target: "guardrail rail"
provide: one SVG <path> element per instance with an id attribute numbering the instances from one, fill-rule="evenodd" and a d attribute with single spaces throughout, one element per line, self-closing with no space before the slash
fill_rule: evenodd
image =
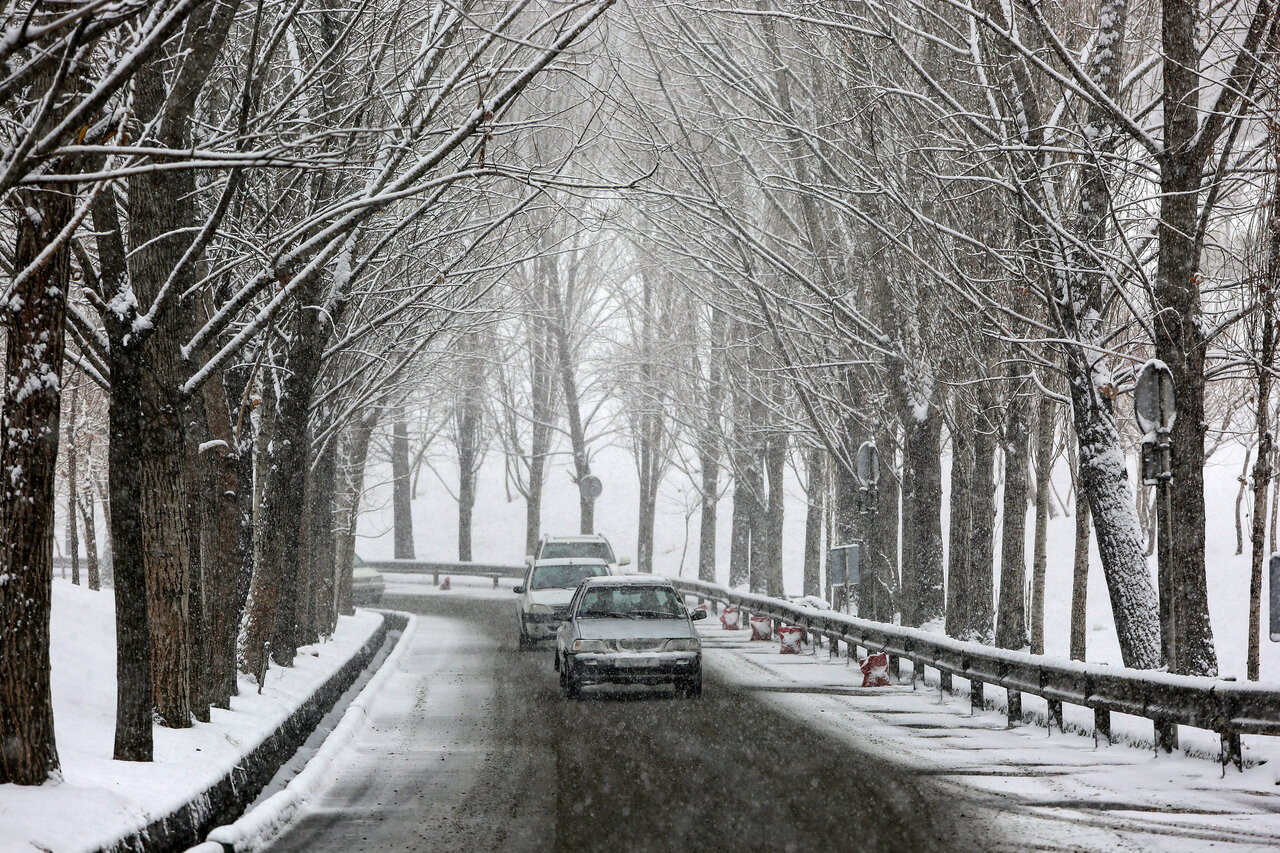
<path id="1" fill-rule="evenodd" d="M 432 574 L 434 585 L 439 585 L 441 574 L 479 576 L 492 578 L 495 589 L 500 578 L 523 578 L 526 570 L 524 566 L 467 562 L 426 561 L 398 559 L 380 561 L 368 560 L 364 561 L 365 566 L 384 572 L 415 574 Z"/>
<path id="2" fill-rule="evenodd" d="M 1085 707 L 1093 710 L 1095 737 L 1111 741 L 1111 712 L 1142 716 L 1153 722 L 1156 747 L 1170 753 L 1177 747 L 1179 724 L 1216 732 L 1221 738 L 1220 762 L 1243 768 L 1240 734 L 1280 735 L 1280 691 L 1253 684 L 1064 660 L 966 642 L 910 628 L 869 621 L 840 613 L 799 606 L 786 601 L 686 578 L 671 578 L 679 592 L 724 605 L 734 605 L 749 613 L 767 616 L 829 640 L 888 654 L 896 676 L 900 658 L 913 662 L 912 680 L 927 667 L 938 671 L 941 690 L 951 691 L 953 676 L 969 680 L 972 708 L 982 709 L 984 684 L 996 685 L 1008 691 L 1007 712 L 1010 725 L 1022 724 L 1022 693 L 1043 697 L 1048 705 L 1048 722 L 1063 731 L 1063 703 Z"/>

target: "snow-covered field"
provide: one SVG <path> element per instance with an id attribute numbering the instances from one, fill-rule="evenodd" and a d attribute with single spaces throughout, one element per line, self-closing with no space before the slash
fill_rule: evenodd
<path id="1" fill-rule="evenodd" d="M 303 647 L 293 668 L 271 668 L 261 695 L 254 681 L 243 677 L 230 711 L 212 709 L 211 722 L 183 730 L 155 727 L 155 761 L 147 764 L 112 761 L 116 689 L 114 609 L 110 591 L 93 592 L 57 578 L 53 588 L 52 647 L 52 685 L 57 743 L 64 780 L 35 788 L 0 785 L 0 850 L 72 852 L 99 848 L 175 810 L 213 784 L 267 736 L 366 642 L 382 621 L 381 615 L 362 611 L 340 619 L 335 636 L 325 644 Z"/>
<path id="2" fill-rule="evenodd" d="M 1238 444 L 1226 444 L 1212 457 L 1206 470 L 1207 554 L 1210 608 L 1222 676 L 1244 677 L 1247 633 L 1249 550 L 1235 556 L 1234 506 L 1244 451 Z M 520 563 L 523 557 L 525 503 L 506 487 L 502 455 L 491 453 L 480 471 L 474 522 L 473 550 L 476 561 Z M 659 493 L 655 539 L 655 570 L 665 575 L 696 574 L 699 516 L 698 495 L 685 473 L 670 471 Z M 605 485 L 596 507 L 597 530 L 609 536 L 619 555 L 635 555 L 638 508 L 638 478 L 629 447 L 602 446 L 592 458 L 592 468 Z M 414 507 L 416 555 L 423 558 L 456 559 L 456 471 L 446 457 L 434 460 L 435 471 L 423 470 Z M 1060 513 L 1049 521 L 1045 630 L 1047 654 L 1065 657 L 1068 653 L 1074 518 Z M 367 495 L 358 549 L 365 558 L 384 559 L 392 556 L 389 472 L 371 465 L 366 482 L 375 485 Z M 1089 661 L 1120 663 L 1106 586 L 1095 549 L 1091 566 L 1088 600 L 1087 657 Z M 576 533 L 578 521 L 578 499 L 567 458 L 557 458 L 548 472 L 544 494 L 543 531 L 550 533 Z M 804 491 L 791 469 L 784 529 L 784 576 L 788 592 L 800 592 L 805 514 Z M 727 582 L 731 503 L 727 495 L 720 505 L 717 536 L 719 582 Z M 1261 680 L 1280 685 L 1280 644 L 1268 642 L 1264 623 Z M 1069 492 L 1069 473 L 1061 460 L 1054 471 L 1057 493 L 1065 498 Z M 947 513 L 945 487 L 949 480 L 949 460 L 944 459 L 944 520 Z M 1029 515 L 1027 548 L 1029 567 L 1032 544 Z M 1155 556 L 1149 562 L 1155 578 Z"/>

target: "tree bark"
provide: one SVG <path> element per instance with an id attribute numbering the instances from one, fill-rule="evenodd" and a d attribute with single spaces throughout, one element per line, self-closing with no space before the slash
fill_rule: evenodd
<path id="1" fill-rule="evenodd" d="M 904 469 L 909 466 L 910 476 L 904 475 L 904 485 L 910 482 L 910 493 L 904 489 L 902 504 L 903 525 L 910 518 L 910 536 L 903 535 L 903 579 L 902 598 L 903 625 L 920 627 L 945 619 L 945 603 L 941 517 L 942 474 L 941 469 L 941 419 L 935 407 L 930 404 L 925 409 L 923 418 L 919 417 L 915 407 L 905 404 L 901 411 L 905 436 Z"/>
<path id="2" fill-rule="evenodd" d="M 397 407 L 393 414 L 393 428 L 391 446 L 391 465 L 392 469 L 394 558 L 412 560 L 415 556 L 411 499 L 408 427 L 404 407 Z M 463 491 L 470 502 L 474 503 L 474 487 L 460 489 L 459 560 L 470 560 L 470 505 L 465 506 L 466 517 L 465 534 L 462 520 L 464 508 Z M 466 472 L 473 463 L 470 457 L 466 458 L 466 466 L 460 465 L 464 457 L 461 436 L 459 442 L 460 467 Z M 462 479 L 464 486 L 472 484 L 472 479 L 464 475 Z M 462 555 L 465 543 L 466 556 Z"/>
<path id="3" fill-rule="evenodd" d="M 980 410 L 975 418 L 974 451 L 974 469 L 971 483 L 972 493 L 971 515 L 968 623 L 965 639 L 988 643 L 992 642 L 994 592 L 993 588 L 994 560 L 995 489 L 994 472 L 996 441 L 996 429 L 990 420 L 994 405 L 992 392 L 984 385 L 979 388 Z"/>
<path id="4" fill-rule="evenodd" d="M 721 350 L 726 322 L 722 310 L 712 307 L 711 312 L 707 360 L 706 409 L 704 417 L 699 420 L 697 445 L 701 480 L 700 502 L 701 508 L 699 535 L 699 580 L 716 582 L 717 515 L 719 496 L 722 440 L 722 409 L 724 397 L 723 355 Z"/>
<path id="5" fill-rule="evenodd" d="M 827 486 L 827 452 L 818 446 L 811 446 L 806 453 L 806 471 L 808 480 L 802 590 L 804 595 L 818 597 L 822 595 L 821 580 L 822 544 Z"/>
<path id="6" fill-rule="evenodd" d="M 67 481 L 68 485 L 67 540 L 67 548 L 72 567 L 72 585 L 80 585 L 79 537 L 77 522 L 78 485 L 77 446 L 78 385 L 74 385 L 69 395 L 70 415 L 67 427 Z"/>
<path id="7" fill-rule="evenodd" d="M 1035 451 L 1035 517 L 1031 614 L 1031 650 L 1033 654 L 1044 654 L 1044 599 L 1047 568 L 1047 523 L 1049 516 L 1054 434 L 1055 405 L 1048 396 L 1042 396 L 1038 409 Z"/>
<path id="8" fill-rule="evenodd" d="M 1004 440 L 1005 471 L 1002 520 L 1001 569 L 996 645 L 1008 649 L 1022 649 L 1028 644 L 1025 599 L 1026 566 L 1025 562 L 1026 516 L 1028 505 L 1028 458 L 1030 398 L 1025 388 L 1015 388 L 1010 397 L 1007 412 Z"/>
<path id="9" fill-rule="evenodd" d="M 4 742 L 0 752 L 0 784 L 39 785 L 59 774 L 50 685 L 50 630 L 56 465 L 60 430 L 60 390 L 65 342 L 66 297 L 70 286 L 70 252 L 65 240 L 40 261 L 40 254 L 53 245 L 73 217 L 73 194 L 60 188 L 56 190 L 21 190 L 17 195 L 17 237 L 12 268 L 24 272 L 5 308 L 7 331 L 3 396 L 3 428 L 0 432 L 0 472 L 6 487 L 0 494 L 0 600 L 0 728 Z"/>
<path id="10" fill-rule="evenodd" d="M 343 485 L 339 497 L 336 528 L 338 537 L 336 550 L 338 555 L 336 609 L 338 615 L 352 615 L 354 611 L 352 599 L 352 572 L 354 561 L 357 524 L 364 485 L 364 474 L 370 440 L 377 421 L 377 410 L 372 410 L 360 417 L 350 429 L 346 440 L 341 472 Z"/>
<path id="11" fill-rule="evenodd" d="M 775 432 L 767 438 L 765 453 L 764 469 L 768 482 L 768 502 L 765 513 L 764 540 L 765 549 L 764 582 L 766 594 L 778 598 L 785 597 L 783 574 L 783 539 L 785 494 L 784 485 L 785 466 L 787 455 L 787 438 L 785 433 Z"/>
<path id="12" fill-rule="evenodd" d="M 954 428 L 952 434 L 952 465 L 950 481 L 950 499 L 946 626 L 948 636 L 959 638 L 967 636 L 970 623 L 969 609 L 972 593 L 970 586 L 970 558 L 973 496 L 971 486 L 974 462 L 973 454 L 974 426 L 973 414 L 965 400 L 957 396 L 954 406 Z"/>
<path id="13" fill-rule="evenodd" d="M 1087 602 L 1089 563 L 1089 552 L 1091 525 L 1091 514 L 1087 497 L 1082 490 L 1077 489 L 1077 505 L 1075 519 L 1075 543 L 1074 550 L 1072 596 L 1071 602 L 1069 655 L 1072 660 L 1086 661 Z"/>

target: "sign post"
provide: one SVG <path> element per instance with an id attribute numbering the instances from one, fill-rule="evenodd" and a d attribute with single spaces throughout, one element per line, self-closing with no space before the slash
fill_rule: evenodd
<path id="1" fill-rule="evenodd" d="M 1171 434 L 1175 419 L 1173 378 L 1170 369 L 1158 359 L 1147 362 L 1139 371 L 1134 396 L 1135 417 L 1144 434 L 1142 448 L 1142 480 L 1144 484 L 1157 486 L 1157 543 L 1159 602 L 1162 646 L 1164 661 L 1170 672 L 1177 672 L 1177 614 L 1174 605 L 1171 548 L 1172 533 L 1169 483 L 1172 479 L 1171 458 Z"/>

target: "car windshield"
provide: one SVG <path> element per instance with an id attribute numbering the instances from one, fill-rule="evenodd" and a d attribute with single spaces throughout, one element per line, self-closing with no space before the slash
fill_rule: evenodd
<path id="1" fill-rule="evenodd" d="M 600 559 L 610 563 L 614 562 L 614 556 L 608 543 L 600 541 L 562 542 L 549 541 L 545 543 L 539 558 L 544 559 L 560 559 L 579 558 Z"/>
<path id="2" fill-rule="evenodd" d="M 653 585 L 602 586 L 585 590 L 577 615 L 584 618 L 677 618 L 684 614 L 678 598 L 672 589 Z"/>
<path id="3" fill-rule="evenodd" d="M 537 590 L 559 588 L 576 588 L 583 579 L 590 577 L 607 575 L 607 567 L 601 564 L 584 564 L 582 565 L 541 565 L 534 568 L 530 585 L 530 589 Z"/>

